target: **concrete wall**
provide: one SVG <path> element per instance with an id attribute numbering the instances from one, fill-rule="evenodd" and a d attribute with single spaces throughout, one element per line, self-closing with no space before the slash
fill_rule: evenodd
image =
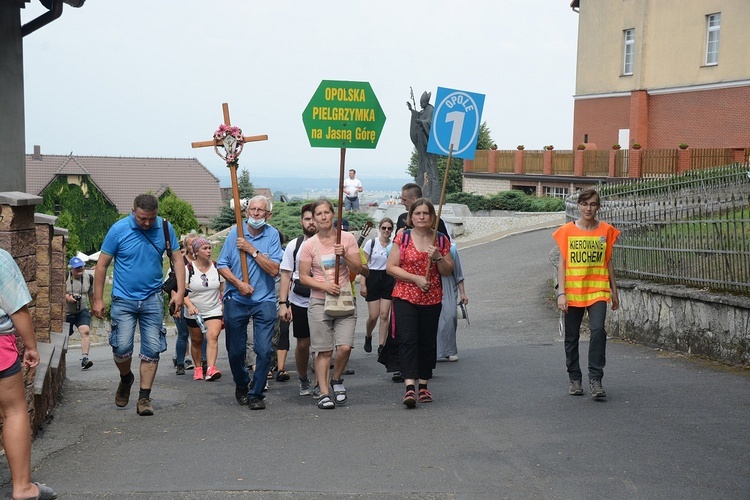
<path id="1" fill-rule="evenodd" d="M 750 366 L 750 298 L 725 294 L 717 294 L 680 286 L 668 286 L 629 280 L 617 281 L 622 308 L 615 312 L 608 312 L 606 329 L 609 335 L 688 354 L 702 356 L 734 364 Z"/>
<path id="2" fill-rule="evenodd" d="M 0 5 L 0 90 L 0 152 L 0 192 L 11 191 L 26 192 L 25 160 L 24 150 L 25 144 L 24 96 L 23 65 L 23 47 L 20 26 L 20 10 L 17 3 L 2 1 Z"/>

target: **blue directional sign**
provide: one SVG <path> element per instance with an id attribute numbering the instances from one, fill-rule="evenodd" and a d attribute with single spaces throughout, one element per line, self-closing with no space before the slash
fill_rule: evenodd
<path id="1" fill-rule="evenodd" d="M 434 154 L 447 155 L 453 145 L 452 157 L 473 160 L 475 155 L 476 145 L 478 138 L 485 95 L 458 90 L 438 87 L 435 102 L 435 106 L 427 151 Z"/>

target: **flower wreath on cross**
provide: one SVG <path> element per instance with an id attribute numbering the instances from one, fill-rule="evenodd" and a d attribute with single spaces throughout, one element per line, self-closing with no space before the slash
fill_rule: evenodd
<path id="1" fill-rule="evenodd" d="M 238 160 L 244 145 L 244 138 L 240 127 L 221 124 L 214 134 L 214 148 L 216 153 L 226 162 L 228 167 L 237 166 Z M 221 153 L 218 148 L 220 144 L 225 151 L 225 155 Z"/>

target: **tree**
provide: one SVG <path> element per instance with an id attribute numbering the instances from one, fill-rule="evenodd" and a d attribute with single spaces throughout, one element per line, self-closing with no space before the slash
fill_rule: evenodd
<path id="1" fill-rule="evenodd" d="M 192 230 L 197 230 L 199 225 L 192 207 L 188 202 L 177 197 L 171 189 L 167 189 L 165 193 L 161 198 L 159 202 L 159 214 L 170 221 L 174 229 L 178 236 L 186 234 Z"/>
<path id="2" fill-rule="evenodd" d="M 252 198 L 254 195 L 254 186 L 250 179 L 249 171 L 245 168 L 243 168 L 240 173 L 238 177 L 238 181 L 239 195 L 240 199 L 247 198 Z"/>
<path id="3" fill-rule="evenodd" d="M 461 192 L 463 184 L 463 159 L 452 158 L 446 188 L 446 195 L 453 193 Z M 476 150 L 489 150 L 493 142 L 490 134 L 490 130 L 485 121 L 480 127 Z M 418 171 L 418 157 L 416 149 L 414 149 L 411 156 L 409 164 L 407 168 L 407 173 L 416 180 L 416 175 Z M 445 174 L 445 170 L 447 162 L 447 156 L 438 155 L 436 163 L 439 175 L 439 181 L 442 189 L 442 184 Z"/>
<path id="4" fill-rule="evenodd" d="M 226 204 L 221 207 L 219 214 L 210 221 L 209 227 L 215 231 L 221 231 L 235 224 L 236 220 L 235 211 Z M 238 187 L 240 199 L 247 198 L 252 198 L 254 195 L 254 187 L 250 179 L 249 171 L 245 168 L 243 168 L 238 177 Z"/>
<path id="5" fill-rule="evenodd" d="M 112 224 L 117 221 L 120 217 L 116 207 L 110 203 L 87 176 L 82 178 L 80 184 L 69 184 L 66 176 L 59 176 L 42 192 L 43 202 L 37 207 L 36 212 L 58 216 L 56 226 L 68 229 L 68 238 L 66 244 L 67 256 L 72 257 L 79 251 L 90 254 L 99 250 L 106 234 Z"/>

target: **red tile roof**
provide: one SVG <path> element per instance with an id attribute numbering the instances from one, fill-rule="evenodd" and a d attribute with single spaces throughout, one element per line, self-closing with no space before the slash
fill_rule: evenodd
<path id="1" fill-rule="evenodd" d="M 219 180 L 195 158 L 158 158 L 81 156 L 67 155 L 26 155 L 26 185 L 28 194 L 40 195 L 46 187 L 57 175 L 88 175 L 105 196 L 115 205 L 120 213 L 130 213 L 134 199 L 138 194 L 150 192 L 158 196 L 169 187 L 178 197 L 192 204 L 198 223 L 205 224 L 218 214 L 223 203 L 221 199 Z"/>

